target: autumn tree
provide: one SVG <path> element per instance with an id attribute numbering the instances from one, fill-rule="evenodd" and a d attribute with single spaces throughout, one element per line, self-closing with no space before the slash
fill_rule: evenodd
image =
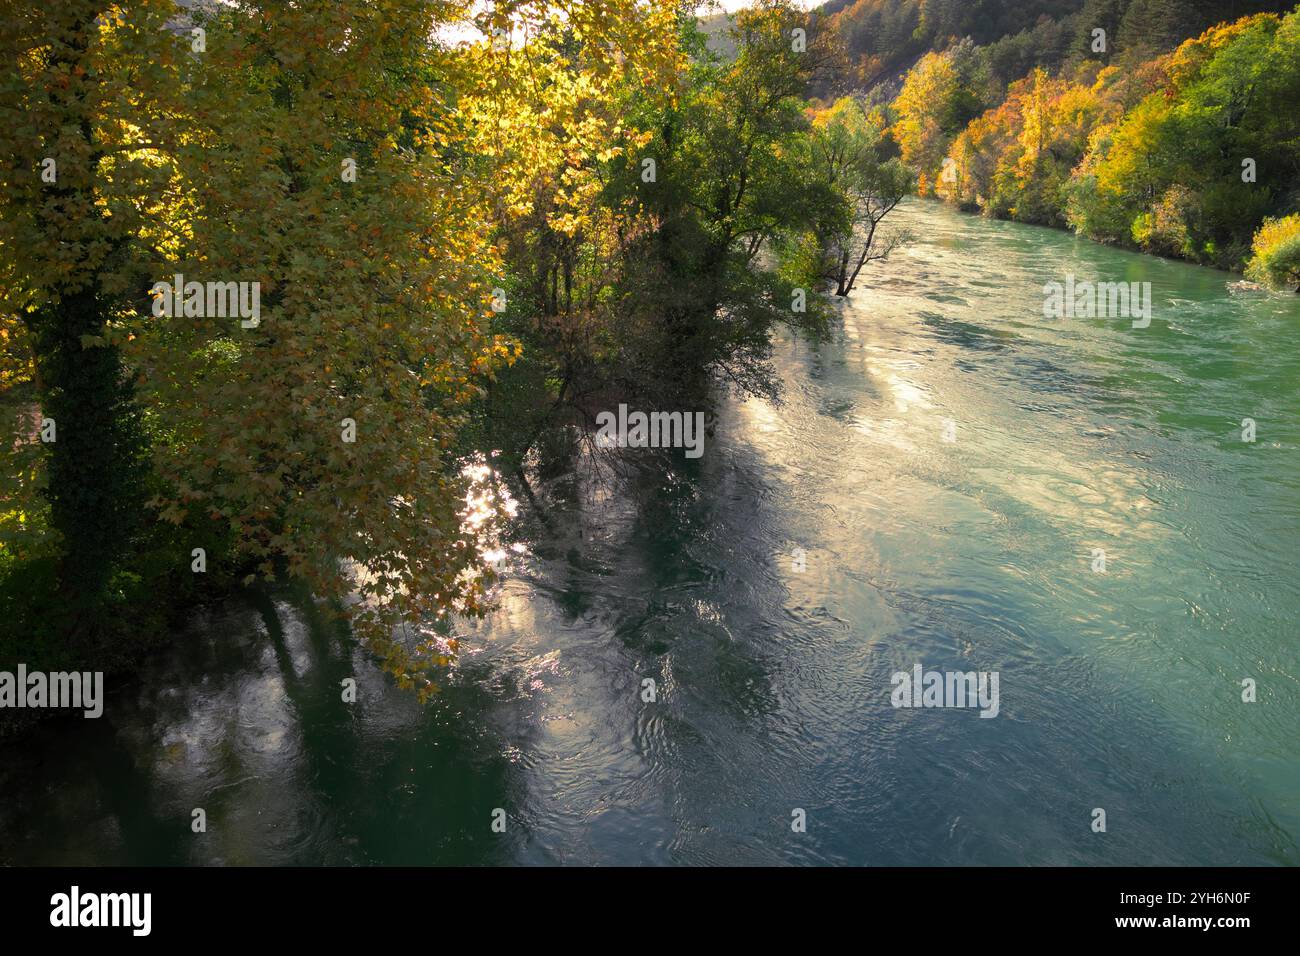
<path id="1" fill-rule="evenodd" d="M 392 637 L 400 621 L 433 620 L 452 608 L 474 611 L 484 593 L 477 534 L 487 514 L 471 514 L 472 480 L 446 453 L 465 405 L 514 349 L 486 329 L 498 266 L 487 232 L 487 185 L 471 176 L 464 117 L 452 100 L 464 78 L 452 54 L 429 40 L 455 10 L 414 0 L 392 0 L 363 7 L 307 0 L 291 5 L 238 2 L 201 20 L 207 43 L 191 62 L 191 129 L 177 146 L 171 208 L 186 211 L 171 256 L 155 263 L 155 277 L 165 283 L 176 273 L 197 284 L 245 283 L 260 290 L 257 314 L 215 315 L 179 307 L 142 309 L 131 350 L 141 392 L 165 437 L 155 448 L 155 464 L 167 485 L 151 502 L 162 518 L 202 536 L 215 526 L 228 534 L 233 555 L 269 579 L 282 573 L 307 582 L 319 596 L 349 601 L 354 628 L 404 681 L 411 679 L 421 649 Z"/>
<path id="2" fill-rule="evenodd" d="M 192 93 L 195 133 L 183 146 L 176 200 L 197 210 L 174 269 L 203 278 L 260 282 L 262 303 L 258 322 L 149 318 L 137 334 L 143 387 L 169 436 L 157 459 L 171 491 L 155 501 L 168 521 L 228 527 L 236 554 L 255 560 L 265 576 L 282 571 L 350 605 L 352 626 L 402 681 L 415 681 L 430 644 L 405 640 L 397 625 L 482 609 L 491 573 L 482 558 L 504 519 L 487 466 L 457 460 L 459 434 L 501 370 L 517 358 L 520 343 L 496 325 L 514 294 L 505 257 L 513 226 L 538 215 L 551 239 L 579 244 L 601 225 L 591 217 L 595 165 L 622 135 L 608 97 L 627 86 L 661 90 L 676 71 L 657 23 L 663 3 L 502 2 L 479 17 L 485 38 L 469 45 L 430 41 L 444 25 L 468 22 L 466 5 L 393 0 L 356 9 L 319 0 L 286 6 L 244 2 L 212 14 L 206 55 L 196 61 Z M 554 244 L 535 275 L 575 275 L 577 262 Z"/>
<path id="3" fill-rule="evenodd" d="M 165 189 L 166 173 L 155 152 L 173 140 L 180 108 L 172 95 L 177 87 L 180 39 L 165 29 L 176 8 L 164 0 L 139 0 L 128 7 L 100 0 L 69 0 L 58 3 L 6 3 L 0 19 L 0 52 L 6 64 L 0 100 L 0 220 L 0 312 L 5 313 L 7 361 L 30 366 L 39 413 L 49 520 L 59 554 L 57 608 L 76 647 L 88 652 L 116 577 L 131 551 L 143 519 L 144 442 L 141 421 L 117 341 L 108 334 L 135 306 L 152 241 L 146 223 Z M 30 441 L 29 422 L 9 417 L 21 432 L 0 437 L 8 447 Z"/>
<path id="4" fill-rule="evenodd" d="M 610 348 L 610 330 L 621 322 L 617 289 L 621 281 L 623 243 L 653 227 L 644 213 L 630 205 L 609 203 L 604 194 L 614 169 L 638 164 L 652 135 L 643 120 L 674 104 L 684 63 L 678 40 L 678 8 L 671 2 L 517 4 L 482 12 L 477 21 L 483 35 L 499 41 L 472 44 L 464 53 L 473 66 L 471 85 L 462 99 L 481 176 L 495 184 L 492 197 L 493 236 L 503 253 L 502 303 L 493 324 L 524 344 L 523 356 L 476 406 L 475 427 L 465 433 L 465 440 L 501 450 L 504 467 L 520 476 L 522 460 L 540 434 L 597 383 L 594 369 Z"/>
<path id="5" fill-rule="evenodd" d="M 1300 292 L 1300 214 L 1293 214 L 1284 218 L 1266 220 L 1254 237 L 1252 249 L 1252 258 L 1245 273 L 1251 278 L 1276 288 Z"/>
<path id="6" fill-rule="evenodd" d="M 58 440 L 44 446 L 53 526 L 62 543 L 64 588 L 83 597 L 86 623 L 139 528 L 148 525 L 155 570 L 201 571 L 202 555 L 271 578 L 286 574 L 346 608 L 357 632 L 403 682 L 414 682 L 430 647 L 399 627 L 481 607 L 490 574 L 480 557 L 505 515 L 493 502 L 491 469 L 458 458 L 457 435 L 498 372 L 517 358 L 520 344 L 493 327 L 506 294 L 503 230 L 535 213 L 566 242 L 609 228 L 593 211 L 599 168 L 624 135 L 613 107 L 636 90 L 665 90 L 676 73 L 671 5 L 533 0 L 500 4 L 486 13 L 487 38 L 460 45 L 440 37 L 472 16 L 468 3 L 391 0 L 371 4 L 234 2 L 197 8 L 188 17 L 163 0 L 117 5 L 81 1 L 6 9 L 0 37 L 16 68 L 5 79 L 2 206 L 4 382 L 34 381 L 42 415 L 57 421 Z M 538 271 L 552 276 L 578 264 L 563 249 Z"/>
<path id="7" fill-rule="evenodd" d="M 901 148 L 903 160 L 918 173 L 918 193 L 926 196 L 932 193 L 941 174 L 943 160 L 953 139 L 981 109 L 978 73 L 980 66 L 979 57 L 969 43 L 962 43 L 940 53 L 929 52 L 908 72 L 901 90 L 891 106 L 897 115 L 892 134 Z"/>

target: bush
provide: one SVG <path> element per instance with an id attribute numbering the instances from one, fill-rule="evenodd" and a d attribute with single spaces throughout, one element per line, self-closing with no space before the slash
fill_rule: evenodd
<path id="1" fill-rule="evenodd" d="M 1300 292 L 1300 214 L 1292 214 L 1280 219 L 1274 218 L 1267 219 L 1255 235 L 1252 246 L 1252 257 L 1246 269 L 1247 277 L 1275 288 L 1285 288 Z"/>

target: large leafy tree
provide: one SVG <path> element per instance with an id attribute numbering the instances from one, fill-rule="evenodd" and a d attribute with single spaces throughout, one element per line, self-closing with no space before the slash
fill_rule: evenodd
<path id="1" fill-rule="evenodd" d="M 484 187 L 466 173 L 463 125 L 449 98 L 459 78 L 449 54 L 428 40 L 454 8 L 412 0 L 388 0 L 361 8 L 317 0 L 289 4 L 239 2 L 205 18 L 206 48 L 191 64 L 192 128 L 177 146 L 173 208 L 186 211 L 172 260 L 157 262 L 157 279 L 180 273 L 189 281 L 259 283 L 258 318 L 143 314 L 132 348 L 141 390 L 167 439 L 157 444 L 156 463 L 167 484 L 153 502 L 164 520 L 196 529 L 211 522 L 230 533 L 232 551 L 270 577 L 283 570 L 327 597 L 359 593 L 352 622 L 395 673 L 410 671 L 409 646 L 389 638 L 400 619 L 435 616 L 449 607 L 476 608 L 482 592 L 473 527 L 463 522 L 468 484 L 445 455 L 460 411 L 509 350 L 485 330 L 495 261 L 484 229 Z"/>
<path id="2" fill-rule="evenodd" d="M 142 523 L 143 436 L 119 347 L 106 333 L 135 305 L 153 241 L 146 221 L 163 194 L 168 179 L 156 151 L 173 141 L 181 108 L 175 98 L 181 47 L 166 25 L 176 8 L 163 0 L 139 0 L 127 6 L 100 0 L 67 0 L 59 3 L 7 2 L 0 17 L 0 55 L 5 63 L 0 96 L 0 311 L 5 314 L 7 365 L 31 368 L 43 431 L 49 523 L 58 543 L 58 605 L 74 645 L 88 652 L 115 577 L 124 565 Z M 22 416 L 12 419 L 23 430 L 0 438 L 9 447 L 31 439 Z"/>
<path id="3" fill-rule="evenodd" d="M 491 328 L 504 267 L 497 229 L 540 208 L 554 233 L 575 234 L 566 217 L 589 206 L 591 163 L 581 158 L 619 138 L 604 93 L 621 82 L 659 88 L 674 71 L 653 19 L 670 7 L 629 1 L 598 5 L 540 0 L 500 4 L 488 14 L 483 42 L 453 43 L 443 33 L 469 22 L 469 3 L 400 0 L 361 4 L 234 0 L 183 16 L 166 0 L 118 4 L 25 5 L 0 21 L 5 50 L 16 67 L 5 75 L 1 188 L 6 382 L 30 375 L 21 347 L 33 353 L 40 414 L 57 418 L 58 442 L 47 447 L 52 524 L 62 540 L 65 588 L 102 592 L 140 524 L 171 529 L 151 542 L 166 568 L 190 571 L 193 546 L 215 546 L 233 563 L 267 576 L 284 573 L 347 605 L 357 631 L 403 681 L 414 681 L 431 647 L 404 637 L 399 624 L 481 607 L 489 573 L 479 559 L 502 515 L 487 467 L 466 465 L 452 452 L 468 408 L 519 348 Z M 258 290 L 258 314 L 212 314 L 210 296 L 159 308 L 163 288 L 179 273 L 185 283 Z M 546 56 L 520 53 L 519 33 L 545 32 Z M 58 160 L 58 181 L 41 181 L 45 156 Z"/>

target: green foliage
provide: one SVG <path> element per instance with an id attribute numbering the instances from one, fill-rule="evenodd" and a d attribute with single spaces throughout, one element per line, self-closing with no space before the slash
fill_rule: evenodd
<path id="1" fill-rule="evenodd" d="M 896 232 L 886 233 L 880 226 L 912 187 L 912 173 L 898 157 L 889 157 L 884 134 L 885 120 L 879 109 L 868 113 L 854 98 L 844 98 L 815 115 L 809 145 L 809 174 L 815 184 L 821 186 L 826 198 L 818 208 L 814 232 L 822 255 L 820 277 L 834 282 L 837 296 L 847 296 L 867 263 L 885 259 L 908 237 Z M 792 251 L 806 255 L 797 243 Z"/>
<path id="2" fill-rule="evenodd" d="M 801 144 L 810 126 L 802 99 L 815 72 L 835 52 L 816 45 L 816 32 L 806 53 L 792 50 L 791 30 L 806 25 L 806 17 L 783 3 L 772 3 L 739 14 L 733 33 L 738 55 L 727 64 L 696 62 L 678 107 L 660 117 L 650 152 L 661 157 L 665 173 L 655 185 L 636 184 L 634 200 L 662 225 L 633 255 L 633 259 L 656 263 L 636 293 L 636 310 L 646 317 L 659 313 L 667 316 L 658 350 L 664 368 L 704 368 L 747 390 L 771 392 L 771 380 L 765 365 L 770 328 L 779 322 L 814 331 L 823 318 L 811 293 L 809 312 L 792 312 L 793 289 L 778 273 L 754 266 L 761 247 L 781 234 L 809 227 L 827 197 L 803 175 Z"/>
<path id="3" fill-rule="evenodd" d="M 557 422 L 591 426 L 596 411 L 624 399 L 651 408 L 706 407 L 716 385 L 773 397 L 776 383 L 768 362 L 773 328 L 781 323 L 815 334 L 824 328 L 829 311 L 817 290 L 826 273 L 818 228 L 850 216 L 848 200 L 810 172 L 811 123 L 804 95 L 814 77 L 839 62 L 833 35 L 808 30 L 809 48 L 796 50 L 791 31 L 810 26 L 805 15 L 785 3 L 767 2 L 711 24 L 708 38 L 684 10 L 670 36 L 682 62 L 673 80 L 648 96 L 644 83 L 613 75 L 599 109 L 607 111 L 608 135 L 567 143 L 536 168 L 525 211 L 499 219 L 496 234 L 505 246 L 513 305 L 495 319 L 495 328 L 520 341 L 524 355 L 496 378 L 472 411 L 472 425 L 462 436 L 474 446 L 500 452 L 495 460 L 506 473 L 517 473 L 525 460 L 544 471 L 547 457 L 528 454 L 546 444 Z M 541 52 L 533 62 L 544 85 L 564 86 L 584 47 L 574 41 L 562 61 Z M 573 446 L 549 443 L 566 456 Z"/>
<path id="4" fill-rule="evenodd" d="M 1080 171 L 1080 185 L 1071 193 L 1070 221 L 1085 235 L 1103 240 L 1135 243 L 1145 249 L 1224 267 L 1241 267 L 1258 223 L 1286 196 L 1298 168 L 1293 98 L 1300 77 L 1298 13 L 1287 17 L 1259 16 L 1218 27 L 1183 45 L 1169 61 L 1170 81 L 1164 90 L 1150 95 L 1099 138 Z M 1255 182 L 1243 175 L 1243 164 L 1255 170 Z"/>

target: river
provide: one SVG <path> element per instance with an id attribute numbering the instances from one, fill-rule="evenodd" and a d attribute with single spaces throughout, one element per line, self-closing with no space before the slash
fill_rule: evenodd
<path id="1" fill-rule="evenodd" d="M 626 483 L 561 476 L 538 484 L 551 527 L 520 511 L 519 544 L 490 617 L 457 624 L 463 653 L 439 695 L 423 708 L 387 680 L 307 602 L 289 593 L 241 598 L 196 613 L 172 650 L 111 694 L 102 720 L 62 719 L 0 749 L 0 862 L 24 864 L 1294 864 L 1300 861 L 1300 297 L 1234 290 L 1232 275 L 1097 246 L 1064 233 L 964 216 L 915 200 L 895 213 L 917 242 L 866 273 L 821 346 L 783 335 L 774 353 L 786 403 L 728 399 L 700 460 Z M 977 709 L 894 709 L 890 675 L 916 666 L 999 673 L 999 715 L 982 720 Z M 1154 317 L 1144 330 L 1125 319 L 1043 319 L 1044 283 L 1076 278 L 1151 282 Z M 341 703 L 340 680 L 357 679 L 358 702 Z M 205 810 L 206 832 L 191 828 L 195 808 Z M 1244 679 L 1255 681 L 1255 702 L 1242 701 Z M 655 680 L 656 701 L 643 701 L 644 679 Z"/>

